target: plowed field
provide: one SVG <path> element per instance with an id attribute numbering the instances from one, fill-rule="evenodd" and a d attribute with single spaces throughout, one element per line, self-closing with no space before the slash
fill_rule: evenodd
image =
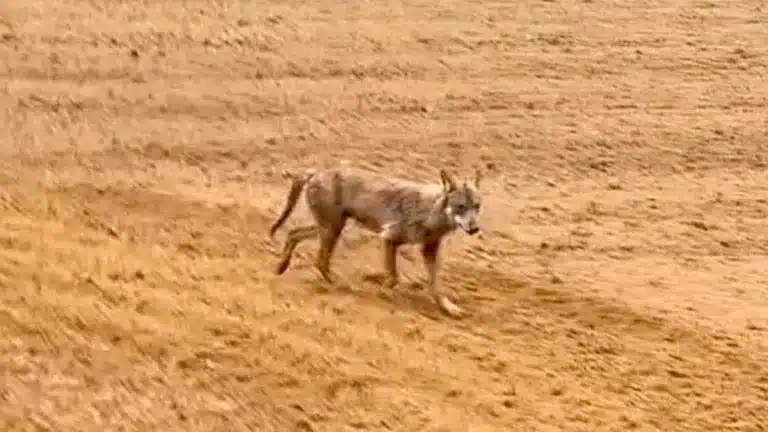
<path id="1" fill-rule="evenodd" d="M 0 430 L 70 431 L 143 430 L 292 431 L 766 431 L 768 419 L 768 4 L 755 0 L 682 0 L 366 1 L 34 0 L 3 3 L 0 16 Z M 465 176 L 478 164 L 486 171 L 481 235 L 453 235 L 444 250 L 441 285 L 469 315 L 457 321 L 439 313 L 428 297 L 418 250 L 405 247 L 401 257 L 403 283 L 389 290 L 369 276 L 384 268 L 377 238 L 350 225 L 333 260 L 337 284 L 324 285 L 312 267 L 315 243 L 302 245 L 293 266 L 282 277 L 272 274 L 283 233 L 269 241 L 267 231 L 289 188 L 280 170 L 344 162 L 409 178 L 437 182 L 440 167 Z"/>

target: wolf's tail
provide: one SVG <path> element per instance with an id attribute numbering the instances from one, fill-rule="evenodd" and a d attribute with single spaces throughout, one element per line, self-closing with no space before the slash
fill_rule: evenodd
<path id="1" fill-rule="evenodd" d="M 287 196 L 285 205 L 282 211 L 270 228 L 269 235 L 271 239 L 276 232 L 283 224 L 293 212 L 304 187 L 309 180 L 314 175 L 314 171 L 310 170 L 297 174 L 286 170 L 281 173 L 282 178 L 291 179 L 291 186 Z"/>

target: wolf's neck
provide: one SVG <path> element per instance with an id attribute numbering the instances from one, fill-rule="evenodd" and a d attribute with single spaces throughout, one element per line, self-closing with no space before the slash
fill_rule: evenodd
<path id="1" fill-rule="evenodd" d="M 429 229 L 430 231 L 444 233 L 454 229 L 454 225 L 452 220 L 448 218 L 445 212 L 445 207 L 447 198 L 445 194 L 440 194 L 436 199 L 425 222 L 425 228 Z"/>

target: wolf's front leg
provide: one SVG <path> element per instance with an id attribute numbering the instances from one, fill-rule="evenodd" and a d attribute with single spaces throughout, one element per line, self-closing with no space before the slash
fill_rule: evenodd
<path id="1" fill-rule="evenodd" d="M 385 285 L 391 288 L 397 285 L 399 278 L 397 267 L 397 251 L 399 244 L 388 239 L 384 239 L 385 268 L 387 272 Z"/>
<path id="2" fill-rule="evenodd" d="M 448 299 L 445 295 L 441 293 L 437 283 L 437 261 L 440 244 L 437 240 L 436 242 L 426 243 L 422 246 L 422 254 L 428 276 L 428 284 L 433 298 L 442 310 L 450 316 L 455 317 L 460 317 L 464 311 Z"/>

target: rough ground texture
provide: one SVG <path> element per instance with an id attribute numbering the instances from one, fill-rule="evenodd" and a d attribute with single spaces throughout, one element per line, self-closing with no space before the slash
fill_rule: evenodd
<path id="1" fill-rule="evenodd" d="M 0 313 L 0 429 L 7 430 L 507 431 L 765 431 L 768 427 L 768 194 L 768 85 L 768 6 L 761 1 L 584 0 L 472 1 L 157 1 L 35 0 L 3 3 L 0 13 L 1 148 Z M 265 235 L 289 187 L 276 173 L 299 166 L 328 166 L 341 161 L 433 182 L 442 166 L 464 175 L 477 163 L 487 171 L 481 236 L 453 236 L 445 249 L 442 283 L 455 302 L 470 312 L 463 321 L 438 313 L 423 288 L 423 269 L 414 248 L 402 251 L 403 284 L 387 290 L 372 277 L 383 268 L 376 238 L 350 226 L 333 262 L 339 283 L 324 286 L 311 267 L 315 244 L 303 245 L 293 267 L 280 278 L 272 274 L 282 236 L 271 242 Z"/>

